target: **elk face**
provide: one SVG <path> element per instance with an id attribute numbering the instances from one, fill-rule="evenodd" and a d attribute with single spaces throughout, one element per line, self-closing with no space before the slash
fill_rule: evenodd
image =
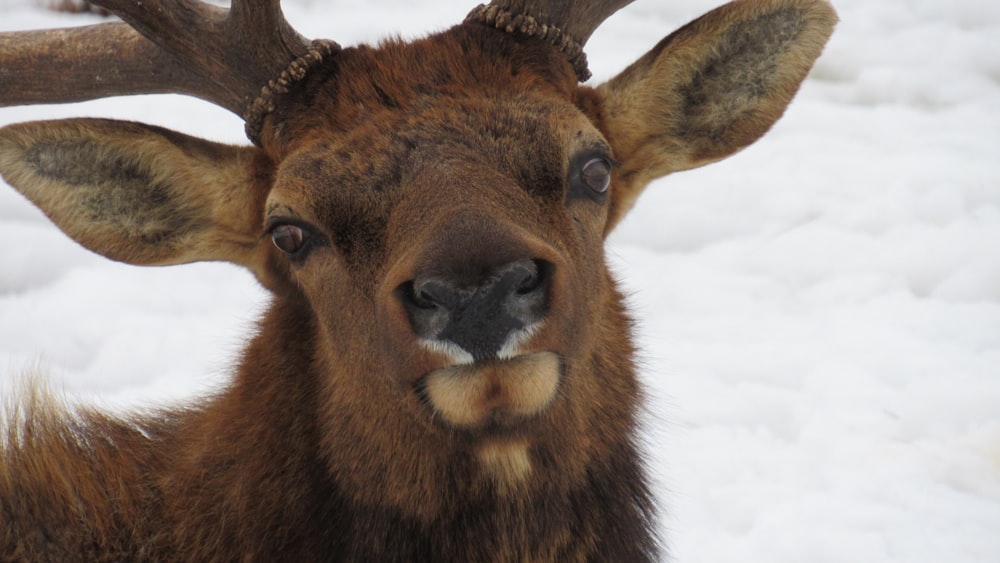
<path id="1" fill-rule="evenodd" d="M 532 341 L 557 332 L 563 308 L 581 311 L 565 320 L 584 322 L 587 307 L 577 304 L 574 293 L 602 285 L 601 245 L 613 157 L 609 145 L 587 119 L 568 105 L 564 107 L 543 99 L 475 103 L 477 110 L 489 109 L 490 119 L 503 116 L 502 136 L 497 137 L 497 126 L 464 113 L 471 104 L 451 101 L 461 109 L 452 116 L 418 117 L 410 129 L 404 122 L 391 129 L 390 154 L 353 154 L 351 163 L 336 165 L 347 148 L 367 145 L 352 136 L 301 151 L 283 163 L 267 200 L 265 224 L 281 249 L 287 232 L 303 238 L 281 253 L 290 264 L 289 275 L 319 310 L 331 307 L 323 317 L 334 319 L 357 302 L 366 302 L 365 315 L 378 320 L 389 333 L 379 338 L 410 359 L 425 356 L 458 365 L 510 359 Z M 455 131 L 457 138 L 437 141 L 426 138 L 427 123 Z M 356 163 L 385 162 L 385 169 L 355 170 Z M 359 295 L 345 295 L 335 287 L 355 288 Z M 576 279 L 596 280 L 596 284 L 573 284 Z M 561 352 L 576 348 L 563 342 Z M 592 295 L 582 303 L 600 301 Z M 551 118 L 560 109 L 563 119 Z"/>
<path id="2" fill-rule="evenodd" d="M 343 477 L 361 480 L 373 474 L 392 474 L 398 466 L 372 455 L 356 446 L 358 434 L 380 441 L 400 455 L 399 444 L 415 444 L 399 482 L 419 476 L 467 482 L 470 488 L 513 490 L 527 487 L 543 459 L 576 460 L 579 473 L 591 455 L 587 444 L 596 396 L 618 405 L 624 415 L 635 400 L 635 384 L 630 375 L 627 332 L 602 254 L 615 155 L 606 137 L 573 102 L 578 93 L 570 67 L 563 62 L 559 72 L 534 75 L 523 66 L 521 78 L 477 84 L 476 76 L 452 76 L 447 90 L 432 92 L 419 81 L 436 69 L 420 68 L 410 83 L 379 83 L 380 96 L 395 95 L 391 108 L 374 98 L 361 102 L 377 116 L 350 123 L 341 111 L 328 111 L 339 119 L 327 129 L 343 133 L 319 135 L 294 147 L 279 166 L 265 205 L 264 224 L 278 247 L 273 261 L 282 265 L 290 291 L 301 292 L 314 312 L 329 383 L 330 456 L 349 451 L 362 471 Z M 400 75 L 380 53 L 369 53 L 371 68 L 363 76 Z M 372 416 L 362 422 L 343 416 L 361 402 Z M 359 102 L 353 93 L 334 100 L 333 107 Z M 611 370 L 594 370 L 597 360 L 622 364 Z M 415 100 L 394 94 L 420 90 L 425 93 Z M 441 57 L 426 57 L 424 65 L 440 64 Z M 616 351 L 595 351 L 597 342 Z M 363 56 L 346 50 L 342 57 Z"/>

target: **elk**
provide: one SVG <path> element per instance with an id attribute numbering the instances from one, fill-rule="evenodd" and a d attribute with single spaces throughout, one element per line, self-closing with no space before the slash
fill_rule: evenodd
<path id="1" fill-rule="evenodd" d="M 225 389 L 192 405 L 116 417 L 85 408 L 56 408 L 52 399 L 32 386 L 15 398 L 0 443 L 0 559 L 37 561 L 107 560 L 588 561 L 646 561 L 660 558 L 662 549 L 636 431 L 642 404 L 627 309 L 604 260 L 603 241 L 653 179 L 723 159 L 755 141 L 782 115 L 832 32 L 837 16 L 825 0 L 737 0 L 678 29 L 612 79 L 591 88 L 583 47 L 597 26 L 628 1 L 500 0 L 475 8 L 461 24 L 422 39 L 343 48 L 331 40 L 306 41 L 286 23 L 277 0 L 234 0 L 228 9 L 189 0 L 103 0 L 98 3 L 124 21 L 77 28 L 0 35 L 0 105 L 70 102 L 109 96 L 170 92 L 196 96 L 243 116 L 252 145 L 228 146 L 142 123 L 80 118 L 15 124 L 0 129 L 0 173 L 72 239 L 107 258 L 141 266 L 224 260 L 247 267 L 273 296 Z"/>

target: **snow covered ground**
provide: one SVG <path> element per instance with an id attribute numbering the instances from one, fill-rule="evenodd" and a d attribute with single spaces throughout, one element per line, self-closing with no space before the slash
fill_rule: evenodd
<path id="1" fill-rule="evenodd" d="M 648 438 L 665 534 L 674 560 L 681 562 L 824 563 L 995 563 L 1000 561 L 1000 3 L 977 0 L 834 0 L 843 20 L 824 56 L 785 117 L 763 141 L 724 163 L 667 178 L 653 185 L 612 239 L 609 252 L 639 320 L 645 380 L 650 390 Z M 44 365 L 55 386 L 73 397 L 117 407 L 182 400 L 220 385 L 266 297 L 247 273 L 218 263 L 149 270 L 115 264 L 76 247 L 12 190 L 0 184 L 0 373 L 9 374 Z M 458 22 L 474 2 L 390 0 L 300 0 L 285 6 L 290 22 L 308 37 L 329 36 L 347 45 L 397 32 L 412 37 Z M 90 115 L 142 120 L 218 140 L 244 143 L 240 120 L 201 101 L 158 95 L 74 105 L 0 109 L 0 124 L 33 119 Z M 601 27 L 588 47 L 596 81 L 608 78 L 680 24 L 715 6 L 711 0 L 640 0 Z M 0 30 L 75 25 L 95 19 L 42 12 L 31 0 L 0 0 Z"/>

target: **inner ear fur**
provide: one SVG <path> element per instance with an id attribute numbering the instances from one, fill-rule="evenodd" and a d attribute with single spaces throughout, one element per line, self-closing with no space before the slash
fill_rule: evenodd
<path id="1" fill-rule="evenodd" d="M 603 126 L 620 162 L 610 225 L 614 225 L 631 207 L 643 188 L 653 179 L 720 160 L 746 147 L 762 136 L 781 116 L 821 52 L 838 18 L 826 0 L 739 0 L 716 9 L 676 31 L 616 77 L 599 86 Z"/>
<path id="2" fill-rule="evenodd" d="M 259 250 L 260 226 L 263 204 L 270 181 L 270 162 L 259 149 L 215 143 L 141 123 L 98 119 L 72 119 L 15 124 L 0 129 L 0 175 L 47 214 L 66 234 L 89 249 L 114 260 L 140 265 L 165 265 L 207 260 L 222 260 L 244 265 L 259 274 L 266 256 Z"/>

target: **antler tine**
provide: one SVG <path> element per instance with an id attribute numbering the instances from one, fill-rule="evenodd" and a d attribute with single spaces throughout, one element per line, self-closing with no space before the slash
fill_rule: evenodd
<path id="1" fill-rule="evenodd" d="M 337 48 L 335 43 L 326 41 L 316 50 L 285 21 L 278 0 L 234 0 L 230 10 L 194 0 L 98 0 L 94 2 L 125 21 L 77 28 L 0 34 L 0 105 L 74 102 L 110 96 L 149 93 L 179 93 L 200 97 L 257 123 L 271 107 L 289 71 L 305 57 L 310 61 Z"/>
<path id="2" fill-rule="evenodd" d="M 182 66 L 202 79 L 206 92 L 196 94 L 241 115 L 263 86 L 278 75 L 292 60 L 302 55 L 308 49 L 308 42 L 291 28 L 281 12 L 279 0 L 234 0 L 231 9 L 227 10 L 195 0 L 98 0 L 96 3 L 119 16 L 142 35 L 181 62 Z"/>
<path id="3" fill-rule="evenodd" d="M 75 28 L 5 33 L 0 34 L 0 106 L 8 106 L 47 103 L 68 103 L 118 95 L 175 92 L 197 95 L 201 88 L 200 81 L 180 65 L 178 60 L 170 56 L 124 23 L 109 23 Z"/>
<path id="4" fill-rule="evenodd" d="M 630 4 L 633 0 L 609 0 L 585 1 L 563 0 L 494 0 L 487 6 L 482 4 L 470 14 L 466 21 L 476 21 L 511 32 L 538 37 L 549 41 L 565 52 L 581 81 L 586 81 L 590 76 L 583 47 L 600 24 L 625 5 Z"/>

